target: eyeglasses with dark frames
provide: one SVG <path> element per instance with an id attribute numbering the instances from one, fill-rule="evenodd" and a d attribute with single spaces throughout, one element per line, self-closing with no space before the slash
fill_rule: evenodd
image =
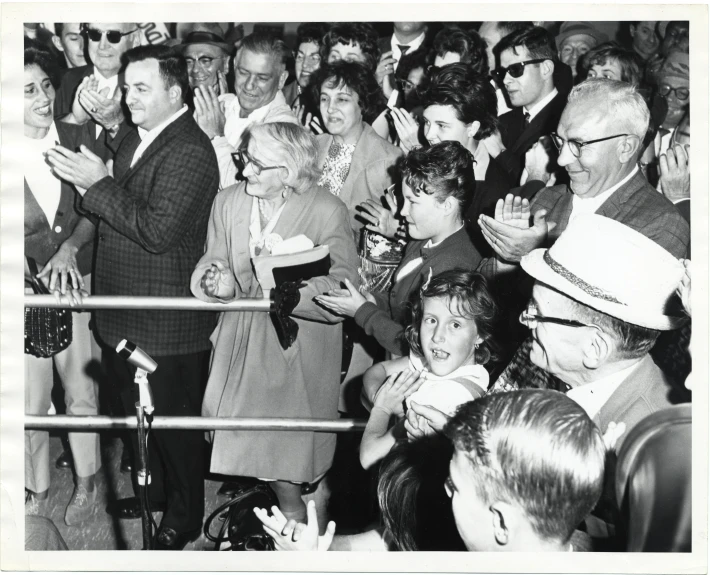
<path id="1" fill-rule="evenodd" d="M 597 329 L 600 329 L 599 326 L 592 324 L 588 324 L 574 320 L 544 316 L 540 315 L 535 303 L 531 301 L 525 310 L 520 314 L 519 319 L 520 323 L 521 323 L 530 329 L 534 329 L 538 323 L 550 323 L 570 327 L 589 327 Z"/>
<path id="2" fill-rule="evenodd" d="M 593 144 L 621 137 L 626 137 L 635 136 L 632 134 L 618 134 L 593 140 L 585 141 L 581 141 L 572 139 L 568 140 L 560 137 L 556 132 L 552 132 L 550 135 L 553 142 L 558 151 L 561 151 L 563 146 L 567 144 L 573 156 L 579 159 L 583 147 Z"/>
<path id="3" fill-rule="evenodd" d="M 512 64 L 507 67 L 499 67 L 491 71 L 491 75 L 501 83 L 509 72 L 512 78 L 520 78 L 524 73 L 525 66 L 544 62 L 548 58 L 541 58 L 539 59 L 533 59 Z"/>
<path id="4" fill-rule="evenodd" d="M 684 101 L 688 100 L 689 96 L 689 89 L 684 87 L 674 88 L 669 85 L 665 84 L 661 84 L 658 89 L 659 94 L 662 96 L 668 96 L 673 92 L 679 101 Z"/>
<path id="5" fill-rule="evenodd" d="M 265 166 L 260 163 L 249 155 L 248 151 L 245 149 L 241 149 L 236 152 L 231 154 L 233 160 L 238 170 L 239 175 L 242 174 L 247 165 L 251 164 L 253 170 L 256 175 L 260 175 L 262 171 L 277 169 L 282 168 L 287 169 L 286 166 L 281 165 L 273 166 Z"/>
<path id="6" fill-rule="evenodd" d="M 104 31 L 87 27 L 83 31 L 92 42 L 100 42 L 104 33 L 109 43 L 116 44 L 120 42 L 122 38 L 131 34 L 137 31 L 136 29 L 123 33 L 118 30 L 110 30 Z"/>
<path id="7" fill-rule="evenodd" d="M 185 58 L 188 70 L 192 69 L 195 65 L 195 63 L 199 63 L 202 68 L 207 69 L 211 68 L 215 60 L 223 60 L 225 56 L 211 57 L 204 56 L 197 59 L 191 58 Z"/>

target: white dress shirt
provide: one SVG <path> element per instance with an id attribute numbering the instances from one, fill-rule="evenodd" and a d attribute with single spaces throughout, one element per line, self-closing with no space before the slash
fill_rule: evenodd
<path id="1" fill-rule="evenodd" d="M 133 167 L 153 141 L 173 122 L 186 112 L 187 112 L 188 108 L 185 104 L 181 109 L 166 120 L 151 130 L 146 130 L 140 127 L 137 129 L 141 142 L 134 153 L 134 155 L 130 167 Z"/>
<path id="2" fill-rule="evenodd" d="M 633 177 L 639 170 L 638 166 L 635 166 L 631 173 L 614 186 L 592 198 L 582 198 L 573 193 L 572 202 L 572 210 L 568 221 L 568 225 L 577 217 L 583 214 L 592 214 L 596 212 L 610 196 Z"/>
<path id="3" fill-rule="evenodd" d="M 44 138 L 40 139 L 35 139 L 24 136 L 23 141 L 23 164 L 24 176 L 31 191 L 51 226 L 53 222 L 60 202 L 61 188 L 61 182 L 51 171 L 45 157 L 46 152 L 58 144 L 59 140 L 56 124 L 53 122 Z"/>
<path id="4" fill-rule="evenodd" d="M 425 38 L 426 31 L 423 31 L 420 35 L 409 43 L 399 42 L 397 39 L 395 34 L 392 34 L 391 41 L 392 56 L 396 61 L 392 70 L 396 71 L 400 60 L 402 56 L 402 52 L 399 46 L 409 46 L 408 54 L 418 49 L 422 44 Z"/>
<path id="5" fill-rule="evenodd" d="M 523 110 L 529 114 L 529 121 L 531 122 L 535 116 L 539 114 L 542 109 L 546 106 L 555 98 L 558 93 L 557 89 L 553 87 L 553 90 L 539 102 L 530 108 L 524 107 L 523 106 Z"/>

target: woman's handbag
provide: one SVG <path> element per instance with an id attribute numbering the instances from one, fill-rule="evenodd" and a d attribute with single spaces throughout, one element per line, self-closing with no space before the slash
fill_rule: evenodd
<path id="1" fill-rule="evenodd" d="M 72 341 L 72 320 L 71 311 L 64 309 L 42 308 L 25 308 L 25 317 L 24 321 L 25 333 L 25 353 L 42 358 L 50 357 L 66 349 Z M 50 294 L 49 289 L 36 277 L 38 273 L 37 264 L 33 258 L 28 257 L 27 260 L 33 289 L 36 294 Z"/>
<path id="2" fill-rule="evenodd" d="M 274 550 L 274 543 L 272 538 L 265 533 L 261 522 L 254 513 L 254 508 L 258 507 L 270 510 L 272 506 L 278 505 L 278 500 L 270 487 L 267 483 L 259 481 L 253 485 L 249 485 L 240 491 L 234 494 L 233 498 L 213 511 L 206 521 L 204 527 L 205 538 L 215 543 L 215 551 L 221 550 L 230 551 L 269 551 Z M 217 536 L 211 533 L 212 522 L 221 520 L 227 514 Z"/>

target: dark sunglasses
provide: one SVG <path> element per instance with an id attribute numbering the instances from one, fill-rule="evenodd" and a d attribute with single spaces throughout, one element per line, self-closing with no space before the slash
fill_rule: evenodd
<path id="1" fill-rule="evenodd" d="M 89 40 L 96 42 L 100 42 L 104 33 L 109 43 L 116 44 L 120 42 L 122 38 L 137 31 L 137 29 L 124 33 L 117 30 L 113 30 L 103 31 L 92 28 L 84 28 L 83 32 L 88 36 Z"/>
<path id="2" fill-rule="evenodd" d="M 509 72 L 512 78 L 518 78 L 522 76 L 526 65 L 537 64 L 544 62 L 548 58 L 542 58 L 540 59 L 534 59 L 512 64 L 507 67 L 500 67 L 493 70 L 491 74 L 494 78 L 501 83 Z"/>

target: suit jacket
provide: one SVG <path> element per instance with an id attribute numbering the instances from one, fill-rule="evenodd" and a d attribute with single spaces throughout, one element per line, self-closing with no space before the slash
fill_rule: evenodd
<path id="1" fill-rule="evenodd" d="M 102 295 L 123 295 L 181 297 L 190 296 L 190 276 L 203 252 L 210 209 L 218 188 L 219 174 L 215 153 L 209 140 L 188 111 L 166 127 L 144 152 L 134 166 L 130 167 L 134 153 L 140 142 L 138 131 L 132 130 L 122 141 L 116 155 L 113 178 L 107 177 L 94 184 L 84 195 L 82 208 L 100 217 L 95 268 L 95 293 Z M 159 356 L 188 354 L 210 349 L 209 335 L 214 326 L 214 315 L 206 312 L 139 310 L 98 310 L 95 315 L 99 335 L 106 345 L 115 347 L 121 339 L 128 338 L 149 353 Z"/>
<path id="2" fill-rule="evenodd" d="M 391 144 L 379 136 L 369 124 L 363 122 L 363 130 L 355 148 L 347 177 L 340 190 L 339 197 L 347 206 L 350 214 L 351 226 L 356 235 L 364 225 L 355 218 L 357 212 L 356 207 L 369 198 L 379 203 L 385 191 L 390 185 L 399 181 L 399 175 L 396 164 L 403 153 L 400 148 Z M 317 136 L 319 170 L 321 171 L 325 163 L 329 149 L 333 141 L 333 136 L 328 133 Z"/>
<path id="3" fill-rule="evenodd" d="M 558 124 L 567 99 L 567 92 L 558 90 L 558 94 L 533 118 L 526 128 L 523 107 L 516 108 L 499 117 L 499 127 L 503 143 L 506 149 L 496 158 L 509 174 L 512 182 L 516 183 L 520 181 L 525 161 L 525 155 L 528 149 L 542 136 L 557 130 Z"/>
<path id="4" fill-rule="evenodd" d="M 636 230 L 657 243 L 677 258 L 685 258 L 690 239 L 689 227 L 674 205 L 648 183 L 640 170 L 630 180 L 611 195 L 595 213 L 618 221 Z M 567 226 L 572 209 L 573 192 L 566 186 L 554 186 L 547 188 L 543 188 L 534 198 L 530 208 L 533 214 L 542 208 L 548 211 L 548 221 L 554 222 L 558 225 L 548 234 L 550 244 L 554 243 Z"/>
<path id="5" fill-rule="evenodd" d="M 57 251 L 63 242 L 71 235 L 82 216 L 76 208 L 79 197 L 72 185 L 64 181 L 61 182 L 59 205 L 52 221 L 48 221 L 46 215 L 39 205 L 26 180 L 24 184 L 24 205 L 25 255 L 34 258 L 40 270 Z M 55 121 L 60 144 L 73 151 L 82 143 L 91 147 L 91 137 L 88 126 L 78 126 Z M 93 253 L 93 242 L 89 242 L 80 248 L 76 256 L 80 274 L 85 275 L 91 273 Z"/>
<path id="6" fill-rule="evenodd" d="M 610 422 L 624 423 L 626 427 L 624 432 L 617 441 L 613 450 L 607 454 L 603 494 L 592 515 L 586 522 L 588 532 L 594 537 L 606 538 L 614 536 L 616 530 L 613 526 L 618 525 L 618 507 L 615 494 L 615 483 L 617 456 L 628 433 L 642 420 L 649 415 L 687 399 L 672 387 L 667 377 L 654 362 L 650 355 L 646 355 L 639 364 L 614 392 L 593 419 L 601 431 L 605 434 Z M 617 546 L 625 543 L 618 541 Z"/>
<path id="7" fill-rule="evenodd" d="M 397 272 L 419 256 L 424 260 L 420 268 L 394 281 L 389 294 L 373 294 L 377 300 L 377 305 L 368 301 L 358 309 L 354 317 L 355 321 L 368 335 L 373 336 L 387 351 L 400 356 L 408 352 L 408 346 L 403 336 L 405 327 L 411 322 L 412 298 L 430 274 L 434 276 L 442 272 L 460 268 L 474 271 L 482 258 L 472 243 L 465 229 L 462 228 L 434 247 L 425 248 L 426 241 L 422 240 L 410 241 L 407 245 L 403 258 L 393 278 L 397 278 Z"/>

